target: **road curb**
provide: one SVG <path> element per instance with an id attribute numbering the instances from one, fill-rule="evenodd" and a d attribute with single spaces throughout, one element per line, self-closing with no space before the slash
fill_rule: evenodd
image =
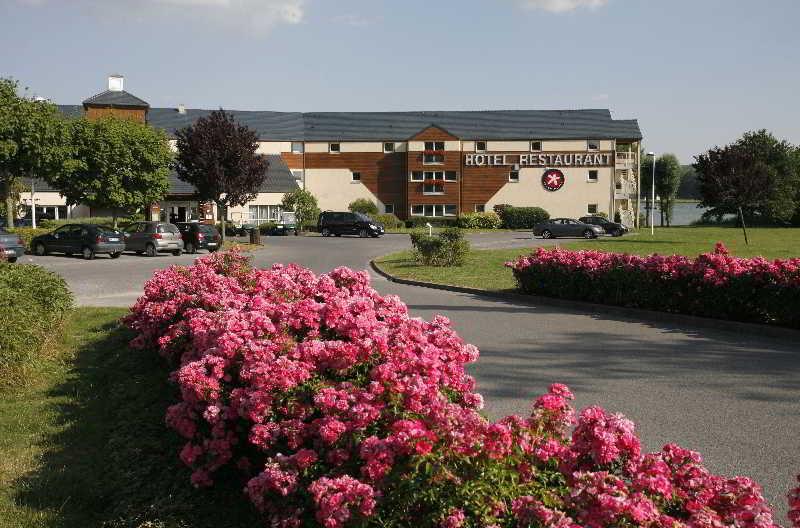
<path id="1" fill-rule="evenodd" d="M 709 318 L 704 317 L 601 304 L 508 292 L 498 292 L 405 279 L 391 275 L 379 267 L 375 260 L 370 260 L 370 266 L 376 273 L 390 281 L 401 284 L 472 295 L 533 306 L 538 305 L 554 306 L 591 314 L 616 315 L 645 322 L 668 323 L 677 326 L 692 326 L 696 328 L 719 330 L 742 335 L 757 335 L 796 342 L 800 341 L 800 331 L 789 328 Z"/>

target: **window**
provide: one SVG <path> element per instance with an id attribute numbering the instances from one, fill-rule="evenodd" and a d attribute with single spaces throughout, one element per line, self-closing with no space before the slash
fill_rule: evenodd
<path id="1" fill-rule="evenodd" d="M 279 205 L 249 205 L 250 221 L 251 222 L 257 225 L 262 223 L 279 221 L 281 209 Z"/>
<path id="2" fill-rule="evenodd" d="M 587 150 L 599 150 L 600 148 L 600 141 L 598 140 L 587 140 Z"/>
<path id="3" fill-rule="evenodd" d="M 422 205 L 412 205 L 411 208 L 411 214 L 415 216 L 423 216 L 424 214 L 424 206 Z"/>
<path id="4" fill-rule="evenodd" d="M 596 204 L 588 204 L 587 208 L 587 212 L 590 214 L 596 214 L 598 211 L 598 205 Z"/>
<path id="5" fill-rule="evenodd" d="M 485 141 L 476 141 L 475 146 L 475 151 L 478 152 L 485 152 L 487 149 L 487 142 Z"/>
<path id="6" fill-rule="evenodd" d="M 485 204 L 475 204 L 474 207 L 474 212 L 478 213 L 482 213 L 485 212 Z"/>
<path id="7" fill-rule="evenodd" d="M 588 171 L 587 180 L 589 182 L 598 182 L 598 170 L 590 170 Z"/>
<path id="8" fill-rule="evenodd" d="M 303 143 L 301 142 L 292 142 L 291 145 L 291 152 L 294 153 L 302 153 L 304 152 Z"/>
<path id="9" fill-rule="evenodd" d="M 395 151 L 395 144 L 392 142 L 385 142 L 383 145 L 383 149 L 384 153 L 391 153 Z"/>
<path id="10" fill-rule="evenodd" d="M 423 187 L 423 194 L 429 195 L 432 194 L 444 194 L 444 186 L 441 184 L 425 184 Z"/>
<path id="11" fill-rule="evenodd" d="M 457 208 L 455 204 L 448 204 L 444 205 L 444 215 L 447 216 L 455 216 L 457 213 Z"/>
<path id="12" fill-rule="evenodd" d="M 425 153 L 423 159 L 423 164 L 440 164 L 444 162 L 444 156 L 441 154 L 433 154 Z"/>
<path id="13" fill-rule="evenodd" d="M 510 172 L 509 173 L 509 182 L 519 182 L 519 171 L 512 171 Z"/>
<path id="14" fill-rule="evenodd" d="M 530 150 L 535 152 L 537 151 L 541 151 L 542 149 L 542 142 L 540 141 L 531 141 L 530 144 Z"/>
<path id="15" fill-rule="evenodd" d="M 361 173 L 359 172 L 352 172 L 352 182 L 360 182 L 361 180 Z"/>
<path id="16" fill-rule="evenodd" d="M 444 180 L 447 181 L 453 182 L 457 181 L 457 172 L 455 171 L 445 171 L 444 176 Z"/>
<path id="17" fill-rule="evenodd" d="M 411 173 L 410 180 L 413 181 L 423 181 L 424 179 L 424 173 L 420 171 L 415 171 Z"/>
<path id="18" fill-rule="evenodd" d="M 340 153 L 340 143 L 329 143 L 329 152 L 332 153 Z"/>
<path id="19" fill-rule="evenodd" d="M 424 171 L 424 176 L 426 180 L 439 180 L 443 179 L 442 176 L 442 172 L 438 171 Z"/>
<path id="20" fill-rule="evenodd" d="M 411 214 L 414 216 L 438 217 L 447 216 L 456 216 L 457 212 L 457 206 L 454 204 L 429 204 L 425 205 L 411 205 Z"/>
<path id="21" fill-rule="evenodd" d="M 386 215 L 387 214 L 394 214 L 394 204 L 389 203 L 384 205 Z"/>
<path id="22" fill-rule="evenodd" d="M 426 141 L 424 144 L 426 151 L 445 151 L 445 143 L 442 141 Z"/>

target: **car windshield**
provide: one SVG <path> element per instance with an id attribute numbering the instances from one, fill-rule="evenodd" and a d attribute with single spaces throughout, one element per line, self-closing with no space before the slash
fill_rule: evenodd
<path id="1" fill-rule="evenodd" d="M 161 233 L 171 233 L 178 234 L 180 233 L 178 229 L 175 225 L 171 224 L 162 224 L 158 226 L 158 232 Z"/>
<path id="2" fill-rule="evenodd" d="M 368 216 L 362 213 L 355 213 L 356 216 L 359 220 L 369 222 L 373 222 L 373 220 Z"/>
<path id="3" fill-rule="evenodd" d="M 98 226 L 95 226 L 98 233 L 104 235 L 114 235 L 119 234 L 119 231 L 110 226 L 96 225 Z"/>

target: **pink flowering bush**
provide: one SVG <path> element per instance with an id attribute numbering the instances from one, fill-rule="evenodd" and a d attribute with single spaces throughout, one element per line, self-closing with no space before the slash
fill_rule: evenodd
<path id="1" fill-rule="evenodd" d="M 776 525 L 758 486 L 746 477 L 729 479 L 709 473 L 698 454 L 670 444 L 657 453 L 643 454 L 632 421 L 592 406 L 577 414 L 571 405 L 573 395 L 565 385 L 556 384 L 534 401 L 528 417 L 511 416 L 492 423 L 479 414 L 483 403 L 464 367 L 478 357 L 476 348 L 463 342 L 441 315 L 428 322 L 409 316 L 405 305 L 394 296 L 381 296 L 369 286 L 367 274 L 340 268 L 321 276 L 299 267 L 276 265 L 267 270 L 252 269 L 239 253 L 214 253 L 189 266 L 157 271 L 125 322 L 137 332 L 135 347 L 158 350 L 173 366 L 178 401 L 167 410 L 165 422 L 187 441 L 178 456 L 192 470 L 191 483 L 198 487 L 213 485 L 223 473 L 239 473 L 244 494 L 263 515 L 266 525 L 280 527 L 316 526 L 522 527 L 608 527 L 615 526 L 768 528 Z M 796 512 L 800 490 L 789 497 Z"/>
<path id="2" fill-rule="evenodd" d="M 702 254 L 695 259 L 678 255 L 666 256 L 656 255 L 642 256 L 587 250 L 574 251 L 556 248 L 552 249 L 539 248 L 532 254 L 505 264 L 513 270 L 518 285 L 523 293 L 719 318 L 800 327 L 800 258 L 770 261 L 762 257 L 742 258 L 731 256 L 722 243 L 717 243 L 714 252 Z"/>

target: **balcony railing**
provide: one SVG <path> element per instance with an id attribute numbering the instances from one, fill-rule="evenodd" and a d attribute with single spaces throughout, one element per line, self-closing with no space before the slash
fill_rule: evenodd
<path id="1" fill-rule="evenodd" d="M 636 161 L 636 152 L 616 152 L 615 155 L 616 163 L 616 167 L 621 168 L 629 168 L 634 166 Z"/>

